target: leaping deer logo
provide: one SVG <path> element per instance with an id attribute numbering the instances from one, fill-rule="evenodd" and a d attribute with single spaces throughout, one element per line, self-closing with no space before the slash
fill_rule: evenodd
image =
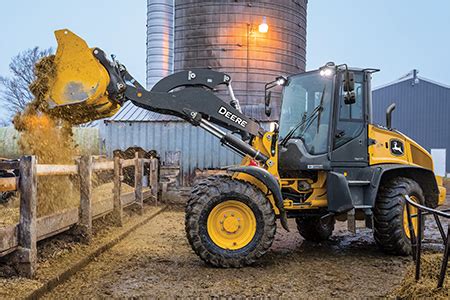
<path id="1" fill-rule="evenodd" d="M 403 155 L 403 146 L 401 142 L 393 140 L 391 144 L 391 149 L 393 153 L 394 154 L 399 155 Z"/>

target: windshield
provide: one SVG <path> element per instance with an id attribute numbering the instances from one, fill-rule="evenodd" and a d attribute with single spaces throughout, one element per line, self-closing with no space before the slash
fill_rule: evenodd
<path id="1" fill-rule="evenodd" d="M 280 118 L 280 136 L 282 140 L 287 136 L 291 139 L 302 139 L 306 148 L 309 153 L 314 155 L 326 153 L 328 148 L 328 131 L 330 123 L 333 76 L 328 77 L 319 75 L 319 72 L 313 72 L 290 77 L 288 82 L 284 89 L 283 94 Z"/>

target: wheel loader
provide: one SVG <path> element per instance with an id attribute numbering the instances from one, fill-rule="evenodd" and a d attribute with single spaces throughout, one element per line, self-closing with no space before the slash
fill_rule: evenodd
<path id="1" fill-rule="evenodd" d="M 285 77 L 281 76 L 266 84 L 265 97 L 266 114 L 270 113 L 272 88 L 282 89 L 281 112 L 279 122 L 272 125 L 270 130 L 265 130 L 255 121 L 243 114 L 232 88 L 232 78 L 225 73 L 202 69 L 187 70 L 170 75 L 161 80 L 148 91 L 115 59 L 109 59 L 101 48 L 89 48 L 85 41 L 67 29 L 55 31 L 58 44 L 55 60 L 56 76 L 49 84 L 46 100 L 52 108 L 83 121 L 111 116 L 127 101 L 149 111 L 176 116 L 211 133 L 224 145 L 244 157 L 240 166 L 229 167 L 227 175 L 212 176 L 198 182 L 193 188 L 186 206 L 185 225 L 187 239 L 197 255 L 210 265 L 221 267 L 240 267 L 252 264 L 266 253 L 271 246 L 277 229 L 277 219 L 285 230 L 289 230 L 287 218 L 294 218 L 299 232 L 305 240 L 322 241 L 331 237 L 336 220 L 364 220 L 367 227 L 373 228 L 375 241 L 383 251 L 404 256 L 411 252 L 410 234 L 403 195 L 407 195 L 415 201 L 433 208 L 443 204 L 446 192 L 441 178 L 434 175 L 432 157 L 424 148 L 391 126 L 392 105 L 387 109 L 386 126 L 374 124 L 372 118 L 371 76 L 379 70 L 368 68 L 363 69 L 328 63 L 319 69 Z M 216 91 L 220 86 L 228 89 L 229 102 L 218 97 Z M 418 230 L 419 221 L 415 216 L 412 228 Z"/>

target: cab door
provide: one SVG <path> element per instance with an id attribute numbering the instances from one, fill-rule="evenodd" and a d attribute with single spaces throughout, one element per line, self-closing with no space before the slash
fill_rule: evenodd
<path id="1" fill-rule="evenodd" d="M 364 72 L 354 72 L 355 90 L 355 96 L 356 100 L 354 104 L 345 104 L 344 99 L 344 93 L 342 85 L 343 81 L 343 77 L 341 73 L 338 81 L 341 85 L 338 89 L 336 97 L 334 113 L 334 127 L 331 133 L 331 163 L 332 167 L 353 167 L 368 166 L 367 137 L 367 110 L 366 106 L 367 101 L 368 85 L 365 79 Z"/>

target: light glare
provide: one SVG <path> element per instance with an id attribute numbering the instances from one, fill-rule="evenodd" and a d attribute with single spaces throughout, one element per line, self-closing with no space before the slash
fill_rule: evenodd
<path id="1" fill-rule="evenodd" d="M 326 68 L 321 70 L 319 71 L 321 72 L 319 72 L 321 76 L 325 76 L 328 77 L 332 75 L 333 74 L 333 70 L 330 68 Z"/>
<path id="2" fill-rule="evenodd" d="M 267 23 L 266 18 L 264 15 L 262 23 L 258 26 L 258 29 L 260 33 L 267 33 L 269 28 L 269 27 Z"/>
<path id="3" fill-rule="evenodd" d="M 276 83 L 278 85 L 283 85 L 285 83 L 285 79 L 283 78 L 281 78 L 277 80 Z"/>

